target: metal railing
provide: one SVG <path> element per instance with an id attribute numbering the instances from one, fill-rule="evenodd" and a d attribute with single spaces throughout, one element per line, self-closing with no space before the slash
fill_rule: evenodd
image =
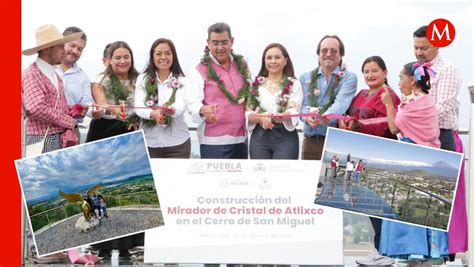
<path id="1" fill-rule="evenodd" d="M 404 221 L 424 225 L 428 225 L 434 227 L 442 228 L 446 229 L 449 219 L 449 215 L 452 206 L 452 202 L 440 196 L 426 190 L 397 179 L 389 177 L 385 177 L 381 178 L 380 175 L 368 175 L 373 169 L 367 168 L 361 175 L 360 184 L 378 195 L 384 201 L 386 205 L 391 207 L 392 211 L 397 214 Z M 326 165 L 325 173 L 325 180 L 328 176 L 328 171 L 332 175 L 332 169 Z M 371 211 L 365 209 L 365 211 L 372 214 L 377 214 L 378 208 Z M 338 174 L 345 169 L 345 165 L 340 165 L 338 169 Z M 454 183 L 452 187 L 445 190 L 448 192 L 454 191 Z"/>
<path id="2" fill-rule="evenodd" d="M 33 230 L 35 232 L 46 227 L 52 227 L 53 224 L 59 222 L 72 216 L 77 214 L 82 213 L 81 204 L 68 204 L 64 206 L 53 208 L 30 216 L 30 219 Z M 128 193 L 116 195 L 104 195 L 104 197 L 107 201 L 107 208 L 119 207 L 121 208 L 125 206 L 133 205 L 137 205 L 158 204 L 158 199 L 156 191 L 142 191 L 138 192 Z"/>
<path id="3" fill-rule="evenodd" d="M 425 225 L 434 220 L 429 226 L 433 227 L 446 228 L 449 220 L 449 214 L 453 203 L 444 198 L 433 193 L 394 178 L 384 178 L 384 187 L 379 186 L 379 177 L 369 178 L 369 175 L 362 175 L 361 184 L 365 186 L 381 196 L 392 208 L 394 211 L 398 210 L 398 213 L 404 222 L 405 221 Z M 419 212 L 424 210 L 424 214 L 418 216 L 414 216 L 413 213 L 417 211 Z M 414 206 L 424 204 L 424 208 L 416 207 Z M 405 197 L 397 199 L 396 200 L 397 194 Z M 387 191 L 391 191 L 388 196 L 384 196 Z M 405 202 L 401 205 L 396 203 Z M 450 190 L 453 191 L 454 187 Z"/>

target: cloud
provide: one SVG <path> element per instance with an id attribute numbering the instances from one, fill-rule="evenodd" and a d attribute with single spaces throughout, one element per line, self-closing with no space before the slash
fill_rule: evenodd
<path id="1" fill-rule="evenodd" d="M 138 132 L 126 135 L 79 146 L 46 154 L 38 157 L 17 162 L 18 171 L 25 195 L 27 199 L 31 199 L 46 195 L 61 189 L 72 188 L 102 181 L 118 181 L 133 176 L 151 173 L 151 171 L 143 136 L 141 132 Z"/>
<path id="2" fill-rule="evenodd" d="M 433 165 L 423 162 L 416 161 L 400 160 L 390 160 L 378 158 L 371 158 L 367 160 L 370 163 L 375 163 L 389 165 L 407 166 L 422 167 L 430 167 Z"/>

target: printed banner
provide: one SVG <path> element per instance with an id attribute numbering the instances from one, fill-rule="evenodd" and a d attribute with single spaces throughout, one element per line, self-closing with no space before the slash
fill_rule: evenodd
<path id="1" fill-rule="evenodd" d="M 320 161 L 262 160 L 179 160 L 151 159 L 152 169 L 155 179 L 166 226 L 147 231 L 145 235 L 145 262 L 200 263 L 322 264 L 343 264 L 342 211 L 313 205 Z"/>

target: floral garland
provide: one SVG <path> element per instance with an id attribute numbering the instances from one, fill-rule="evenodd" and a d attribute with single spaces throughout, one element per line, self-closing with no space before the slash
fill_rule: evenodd
<path id="1" fill-rule="evenodd" d="M 266 80 L 265 77 L 258 76 L 254 81 L 250 90 L 248 100 L 248 105 L 250 109 L 258 113 L 263 113 L 267 111 L 260 106 L 259 86 L 264 84 Z M 281 113 L 285 112 L 289 100 L 289 96 L 291 89 L 293 85 L 293 80 L 285 76 L 284 76 L 280 83 L 280 88 L 283 88 L 278 98 L 277 107 L 277 113 Z"/>
<path id="2" fill-rule="evenodd" d="M 109 81 L 106 87 L 106 93 L 107 99 L 114 99 L 114 104 L 119 105 L 126 104 L 133 107 L 132 99 L 129 95 L 129 91 L 127 87 L 118 79 L 116 75 L 113 74 L 109 76 Z M 126 124 L 133 124 L 139 122 L 139 117 L 134 113 L 132 114 L 127 114 L 125 120 Z"/>
<path id="3" fill-rule="evenodd" d="M 114 99 L 114 104 L 118 105 L 119 103 L 120 105 L 120 101 L 126 101 L 128 98 L 129 93 L 128 88 L 115 76 L 117 75 L 111 74 L 109 78 L 109 82 L 106 89 L 106 94 L 108 99 Z"/>
<path id="4" fill-rule="evenodd" d="M 323 114 L 334 102 L 336 98 L 337 94 L 337 88 L 339 84 L 341 79 L 345 76 L 346 67 L 342 66 L 340 71 L 336 75 L 329 85 L 327 90 L 329 93 L 329 99 L 328 103 L 322 106 L 318 102 L 318 97 L 321 91 L 317 87 L 317 77 L 320 67 L 318 67 L 311 72 L 311 81 L 309 86 L 310 100 L 310 106 L 311 104 L 310 112 L 315 112 L 319 114 Z"/>
<path id="5" fill-rule="evenodd" d="M 248 95 L 249 91 L 249 84 L 247 80 L 249 76 L 247 66 L 242 56 L 237 54 L 231 53 L 232 58 L 236 64 L 240 74 L 244 82 L 242 87 L 239 89 L 237 97 L 230 92 L 228 90 L 220 79 L 211 63 L 212 61 L 210 55 L 210 51 L 207 45 L 204 51 L 204 54 L 200 62 L 208 66 L 208 78 L 217 82 L 218 87 L 221 91 L 232 104 L 242 104 L 246 99 Z"/>
<path id="6" fill-rule="evenodd" d="M 149 74 L 146 76 L 145 89 L 146 91 L 145 106 L 154 109 L 159 108 L 158 103 L 159 99 L 158 94 L 158 87 L 156 77 Z M 173 75 L 169 83 L 172 90 L 172 94 L 168 100 L 163 106 L 168 107 L 175 103 L 176 99 L 176 94 L 177 90 L 183 87 L 183 85 L 179 80 L 179 76 Z M 146 128 L 150 128 L 156 126 L 157 122 L 153 119 L 143 120 L 143 126 Z M 164 115 L 164 124 L 168 127 L 172 126 L 173 118 L 171 115 Z"/>

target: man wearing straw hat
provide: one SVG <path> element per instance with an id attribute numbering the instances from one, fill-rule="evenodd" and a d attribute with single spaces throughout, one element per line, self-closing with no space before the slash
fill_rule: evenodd
<path id="1" fill-rule="evenodd" d="M 36 46 L 32 48 L 22 51 L 22 54 L 27 56 L 37 54 L 36 61 L 29 66 L 22 74 L 22 97 L 24 112 L 26 112 L 27 122 L 26 129 L 27 137 L 26 144 L 33 144 L 41 141 L 45 138 L 43 149 L 43 153 L 59 149 L 61 148 L 60 139 L 60 134 L 69 129 L 74 129 L 77 121 L 70 114 L 71 110 L 66 101 L 63 82 L 55 72 L 55 65 L 60 64 L 65 54 L 64 44 L 71 41 L 79 39 L 84 34 L 81 32 L 72 34 L 65 37 L 52 25 L 46 25 L 39 27 L 36 31 Z"/>

